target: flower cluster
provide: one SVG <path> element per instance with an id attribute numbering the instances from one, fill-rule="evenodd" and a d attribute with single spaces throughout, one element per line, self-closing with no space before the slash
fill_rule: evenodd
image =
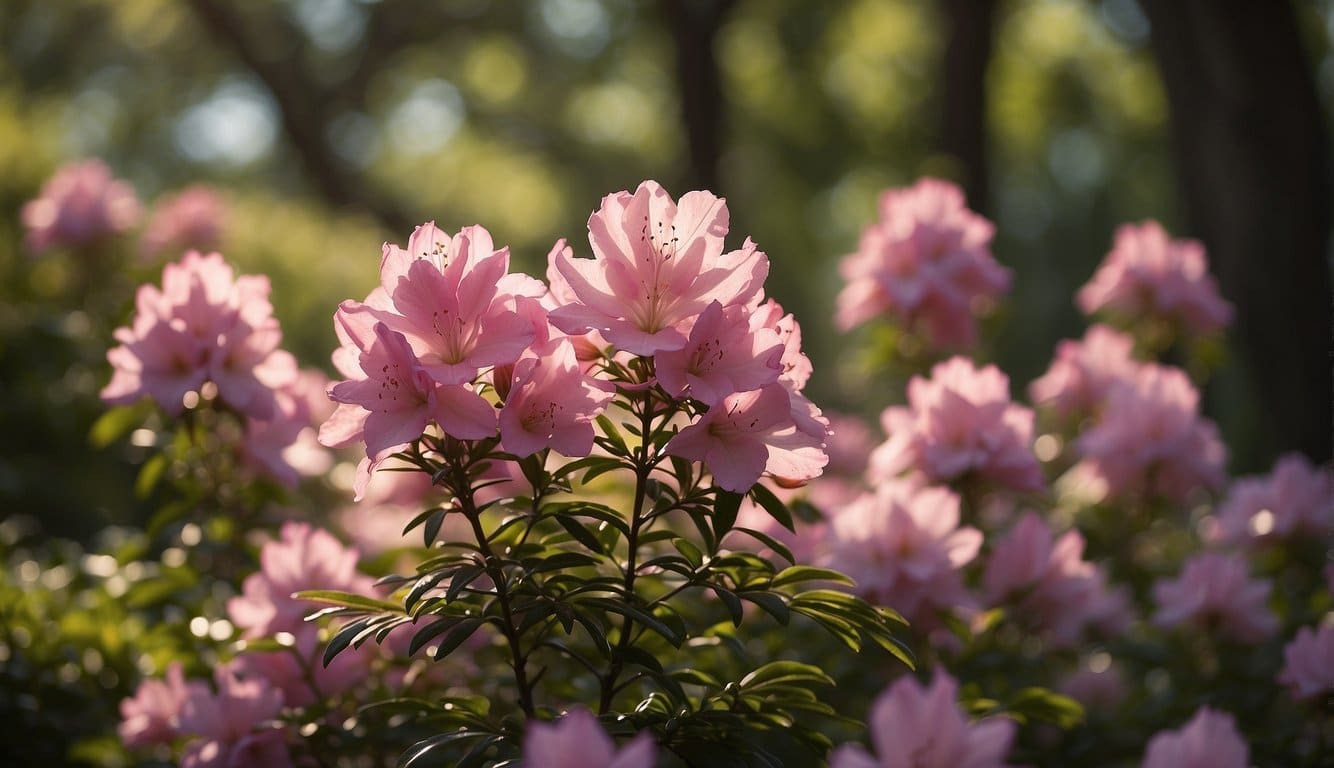
<path id="1" fill-rule="evenodd" d="M 839 268 L 847 283 L 838 299 L 837 322 L 846 330 L 888 313 L 907 328 L 922 331 L 933 346 L 951 348 L 971 346 L 977 335 L 975 317 L 1009 289 L 1010 273 L 995 262 L 989 249 L 995 226 L 966 207 L 962 190 L 949 182 L 924 178 L 911 188 L 886 190 L 880 202 L 880 220 L 864 229 L 857 252 L 844 258 Z"/>
<path id="2" fill-rule="evenodd" d="M 809 373 L 795 321 L 762 293 L 768 260 L 749 240 L 739 251 L 723 252 L 729 217 L 723 201 L 706 192 L 690 192 L 677 203 L 655 182 L 643 182 L 636 191 L 608 195 L 588 222 L 594 259 L 577 258 L 562 241 L 550 253 L 549 286 L 524 274 L 510 273 L 508 249 L 495 249 L 488 231 L 473 225 L 450 237 L 430 223 L 416 229 L 406 248 L 385 244 L 380 285 L 363 302 L 345 301 L 334 318 L 341 345 L 333 360 L 346 379 L 328 390 L 339 407 L 321 430 L 320 441 L 334 447 L 363 443 L 367 451 L 356 476 L 359 497 L 373 471 L 431 429 L 457 441 L 499 438 L 502 449 L 520 458 L 548 448 L 570 457 L 588 455 L 594 440 L 593 420 L 608 406 L 617 386 L 658 386 L 677 401 L 693 403 L 699 416 L 665 446 L 666 453 L 704 462 L 722 488 L 744 492 L 765 472 L 798 482 L 818 475 L 826 459 L 822 450 L 828 423 L 800 391 Z M 627 381 L 625 360 L 651 360 L 651 378 Z"/>
<path id="3" fill-rule="evenodd" d="M 220 194 L 212 188 L 195 184 L 157 203 L 140 238 L 140 251 L 145 258 L 191 249 L 209 250 L 219 247 L 227 209 Z"/>
<path id="4" fill-rule="evenodd" d="M 1216 512 L 1217 523 L 1216 538 L 1228 543 L 1255 546 L 1267 542 L 1291 540 L 1295 537 L 1308 535 L 1325 542 L 1334 531 L 1334 477 L 1328 468 L 1313 467 L 1307 459 L 1299 454 L 1288 454 L 1279 458 L 1268 476 L 1240 478 L 1233 483 L 1226 499 Z"/>
<path id="5" fill-rule="evenodd" d="M 1223 485 L 1226 449 L 1213 422 L 1198 416 L 1199 394 L 1182 370 L 1154 364 L 1140 365 L 1132 377 L 1111 387 L 1098 422 L 1079 437 L 1076 445 L 1083 459 L 1083 470 L 1099 481 L 1111 497 L 1162 496 L 1184 502 L 1196 489 L 1217 489 Z"/>
<path id="6" fill-rule="evenodd" d="M 1083 559 L 1085 540 L 1077 530 L 1068 531 L 1055 540 L 1051 530 L 1038 514 L 1031 512 L 1022 517 L 1007 534 L 997 540 L 987 560 L 983 583 L 988 600 L 992 605 L 1011 600 L 1020 615 L 1032 622 L 1049 641 L 1062 646 L 1074 646 L 1088 627 L 1118 628 L 1125 623 L 1126 606 L 1122 595 L 1108 590 L 1105 573 L 1097 566 Z"/>
<path id="7" fill-rule="evenodd" d="M 89 160 L 66 165 L 43 185 L 39 197 L 25 204 L 22 211 L 22 221 L 27 233 L 27 246 L 34 254 L 60 247 L 77 247 L 92 244 L 104 238 L 121 233 L 135 226 L 142 214 L 142 207 L 131 186 L 113 176 L 109 168 L 99 160 Z"/>
<path id="8" fill-rule="evenodd" d="M 1270 582 L 1250 579 L 1246 560 L 1220 553 L 1207 552 L 1189 559 L 1176 579 L 1159 581 L 1153 589 L 1158 609 L 1153 622 L 1164 627 L 1192 626 L 1196 628 L 1214 630 L 1238 642 L 1256 643 L 1274 634 L 1278 627 L 1277 621 L 1266 604 L 1271 590 Z"/>
<path id="9" fill-rule="evenodd" d="M 971 478 L 1018 491 L 1037 491 L 1045 486 L 1040 469 L 1032 450 L 1034 412 L 1010 401 L 1008 377 L 993 365 L 979 369 L 967 358 L 956 357 L 934 366 L 930 380 L 915 376 L 908 385 L 908 407 L 894 406 L 885 410 L 880 420 L 889 438 L 871 457 L 872 479 L 888 479 L 907 471 L 918 473 L 933 482 L 953 482 Z"/>
<path id="10" fill-rule="evenodd" d="M 1219 332 L 1230 323 L 1233 311 L 1231 306 L 1219 296 L 1215 282 L 1209 274 L 1203 245 L 1196 240 L 1173 240 L 1159 223 L 1147 221 L 1137 225 L 1127 224 L 1117 230 L 1114 246 L 1091 280 L 1078 293 L 1077 304 L 1087 316 L 1103 310 L 1122 318 L 1148 317 L 1164 321 L 1195 337 Z"/>
<path id="11" fill-rule="evenodd" d="M 941 487 L 919 487 L 905 480 L 882 483 L 835 514 L 831 520 L 827 544 L 827 563 L 843 569 L 856 581 L 859 593 L 878 604 L 893 607 L 915 625 L 936 626 L 936 612 L 973 604 L 964 587 L 961 569 L 978 555 L 983 536 L 976 528 L 959 526 L 959 497 Z"/>
<path id="12" fill-rule="evenodd" d="M 321 393 L 322 374 L 300 371 L 293 356 L 279 348 L 283 334 L 269 302 L 270 282 L 266 276 L 236 275 L 220 254 L 189 251 L 178 261 L 164 266 L 161 287 L 149 284 L 139 286 L 135 301 L 136 312 L 129 326 L 114 331 L 118 345 L 106 353 L 114 374 L 100 395 L 107 404 L 130 404 L 147 397 L 173 417 L 212 397 L 243 419 L 245 432 L 239 446 L 247 463 L 293 487 L 301 475 L 327 470 L 327 459 L 312 441 L 311 427 L 326 411 Z"/>
<path id="13" fill-rule="evenodd" d="M 1150 741 L 1141 768 L 1245 768 L 1249 766 L 1249 749 L 1237 731 L 1232 716 L 1205 707 L 1200 709 L 1190 721 L 1180 729 L 1160 732 Z"/>
<path id="14" fill-rule="evenodd" d="M 972 768 L 999 768 L 1003 766 L 1016 732 L 1016 723 L 1007 719 L 994 717 L 970 724 L 957 702 L 958 684 L 947 672 L 937 671 L 929 687 L 924 687 L 914 678 L 907 676 L 899 679 L 876 700 L 868 717 L 868 728 L 878 759 L 874 758 L 859 746 L 845 745 L 835 750 L 830 761 L 831 768 L 945 768 L 957 766 Z"/>

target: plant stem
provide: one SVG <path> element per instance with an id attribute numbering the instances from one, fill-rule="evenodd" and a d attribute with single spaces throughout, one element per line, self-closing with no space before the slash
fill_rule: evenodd
<path id="1" fill-rule="evenodd" d="M 535 714 L 532 689 L 527 676 L 526 665 L 527 659 L 521 648 L 521 640 L 512 610 L 504 573 L 482 527 L 466 468 L 461 462 L 452 462 L 451 478 L 455 497 L 471 526 L 484 560 L 484 566 L 495 587 L 495 591 L 502 615 L 500 628 L 510 647 L 519 706 L 529 718 Z"/>
<path id="2" fill-rule="evenodd" d="M 651 428 L 654 416 L 652 391 L 644 393 L 640 418 L 640 443 L 635 452 L 636 480 L 632 513 L 627 541 L 628 552 L 623 584 L 625 601 L 632 602 L 637 568 L 638 537 L 644 520 L 643 509 L 647 494 L 648 476 L 657 462 L 649 457 Z M 606 714 L 611 707 L 617 688 L 617 683 L 623 670 L 622 655 L 631 644 L 631 632 L 634 622 L 629 616 L 625 616 L 617 645 L 613 652 L 609 670 L 606 676 L 602 681 L 599 714 Z"/>

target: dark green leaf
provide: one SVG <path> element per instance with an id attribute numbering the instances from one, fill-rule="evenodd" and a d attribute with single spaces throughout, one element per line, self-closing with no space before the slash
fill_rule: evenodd
<path id="1" fill-rule="evenodd" d="M 758 483 L 750 489 L 750 496 L 778 522 L 790 531 L 795 532 L 795 527 L 791 514 L 785 505 L 765 486 Z"/>

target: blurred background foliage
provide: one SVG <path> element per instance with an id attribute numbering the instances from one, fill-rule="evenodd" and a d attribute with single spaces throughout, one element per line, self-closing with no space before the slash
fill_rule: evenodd
<path id="1" fill-rule="evenodd" d="M 99 323 L 60 303 L 71 263 L 25 254 L 17 212 L 61 162 L 101 156 L 150 203 L 165 193 L 202 180 L 223 190 L 231 207 L 222 251 L 242 272 L 268 273 L 288 347 L 306 364 L 327 366 L 334 306 L 373 287 L 382 240 L 404 242 L 413 225 L 432 218 L 449 229 L 480 222 L 513 250 L 519 269 L 537 270 L 555 238 L 566 237 L 587 254 L 584 223 L 602 195 L 656 177 L 676 194 L 706 182 L 730 201 L 733 245 L 751 235 L 772 259 L 771 293 L 801 320 L 816 370 L 811 397 L 830 409 L 874 414 L 901 384 L 863 369 L 831 322 L 839 257 L 855 249 L 859 230 L 873 218 L 879 190 L 928 174 L 964 180 L 973 204 L 997 222 L 996 256 L 1017 273 L 1010 308 L 990 329 L 989 354 L 1010 373 L 1015 394 L 1044 369 L 1056 341 L 1082 332 L 1071 296 L 1107 251 L 1117 223 L 1151 217 L 1186 235 L 1169 135 L 1169 102 L 1152 52 L 1148 18 L 1136 0 L 1010 0 L 989 4 L 984 110 L 974 127 L 985 150 L 984 185 L 968 184 L 977 169 L 951 151 L 941 117 L 956 86 L 945 61 L 959 3 L 914 0 L 639 2 L 631 0 L 429 1 L 283 0 L 237 4 L 218 0 L 8 0 L 0 5 L 0 414 L 7 437 L 0 451 L 0 500 L 7 513 L 31 513 L 66 535 L 86 535 L 108 521 L 133 521 L 132 469 L 83 440 L 109 369 L 100 361 L 113 327 L 128 317 L 129 283 L 118 298 L 124 311 Z M 1267 466 L 1273 451 L 1247 449 L 1259 416 L 1231 359 L 1208 407 L 1224 427 L 1238 470 Z M 1293 4 L 1326 112 L 1334 103 L 1334 0 Z M 156 279 L 158 265 L 138 265 L 135 279 Z"/>

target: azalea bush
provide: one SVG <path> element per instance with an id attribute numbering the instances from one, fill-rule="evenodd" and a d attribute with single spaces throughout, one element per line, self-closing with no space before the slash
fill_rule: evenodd
<path id="1" fill-rule="evenodd" d="M 735 243 L 725 201 L 703 190 L 676 198 L 652 180 L 605 197 L 589 218 L 587 244 L 555 243 L 543 279 L 518 272 L 485 227 L 423 225 L 379 255 L 378 286 L 331 309 L 334 380 L 285 351 L 267 277 L 238 274 L 212 246 L 225 219 L 218 196 L 198 187 L 162 204 L 133 249 L 127 245 L 141 209 L 131 190 L 96 163 L 65 169 L 24 212 L 31 251 L 94 260 L 107 275 L 161 268 L 129 297 L 114 280 L 71 285 L 110 343 L 94 441 L 138 466 L 134 492 L 154 511 L 144 526 L 109 529 L 89 552 L 31 537 L 17 520 L 0 525 L 5 567 L 4 726 L 45 735 L 28 761 L 205 766 L 387 765 L 678 766 L 1322 765 L 1334 743 L 1333 478 L 1295 453 L 1265 476 L 1229 479 L 1221 433 L 1198 409 L 1232 312 L 1213 284 L 1199 243 L 1175 240 L 1154 222 L 1125 226 L 1076 302 L 1094 321 L 1082 339 L 1063 342 L 1023 403 L 983 350 L 1014 275 L 989 250 L 994 231 L 951 183 L 930 179 L 885 194 L 855 253 L 845 258 L 836 321 L 864 347 L 859 364 L 885 397 L 861 415 L 827 412 L 802 393 L 814 374 L 797 320 L 764 292 L 770 257 L 749 239 Z"/>

